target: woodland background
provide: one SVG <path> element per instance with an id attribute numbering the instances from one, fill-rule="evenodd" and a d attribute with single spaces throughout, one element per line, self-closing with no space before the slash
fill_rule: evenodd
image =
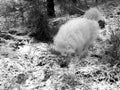
<path id="1" fill-rule="evenodd" d="M 118 0 L 0 0 L 0 90 L 120 90 L 120 1 Z M 97 7 L 102 12 L 106 19 L 107 26 L 104 30 L 99 31 L 99 38 L 96 40 L 92 49 L 89 49 L 89 54 L 78 63 L 75 68 L 70 69 L 73 67 L 67 64 L 69 63 L 65 63 L 66 57 L 59 55 L 55 54 L 52 50 L 53 37 L 55 36 L 58 31 L 60 26 L 70 19 L 78 17 L 82 17 L 85 11 L 91 7 Z M 71 59 L 73 62 L 79 58 L 73 56 Z"/>

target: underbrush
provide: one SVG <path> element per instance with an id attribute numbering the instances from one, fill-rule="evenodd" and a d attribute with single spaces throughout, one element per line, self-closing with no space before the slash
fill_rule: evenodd
<path id="1" fill-rule="evenodd" d="M 0 89 L 3 90 L 49 90 L 101 90 L 119 90 L 120 88 L 120 60 L 119 62 L 120 56 L 120 29 L 111 29 L 109 30 L 111 34 L 109 39 L 102 41 L 101 39 L 101 43 L 98 39 L 98 44 L 104 44 L 99 48 L 92 47 L 94 48 L 98 51 L 100 50 L 102 51 L 103 49 L 103 53 L 99 55 L 100 57 L 91 56 L 91 53 L 76 64 L 74 68 L 73 68 L 74 61 L 78 61 L 78 57 L 73 57 L 69 58 L 73 63 L 66 63 L 66 57 L 60 56 L 61 55 L 56 55 L 50 51 L 51 47 L 48 44 L 44 43 L 40 43 L 32 44 L 28 42 L 30 38 L 22 37 L 25 35 L 20 35 L 22 34 L 15 31 L 24 30 L 23 28 L 21 29 L 15 30 L 18 28 L 13 28 L 6 32 L 1 32 L 0 47 Z M 32 34 L 34 38 L 41 40 L 43 38 L 46 43 L 46 39 L 47 40 L 49 41 L 49 30 L 47 18 L 42 14 L 34 12 L 29 18 L 30 22 L 29 20 L 28 29 L 30 25 L 31 26 L 37 27 L 31 29 L 31 36 Z M 65 19 L 60 21 L 53 22 L 55 30 L 59 29 L 58 28 L 59 25 L 71 18 L 69 17 L 65 17 Z M 56 31 L 51 33 L 54 35 L 58 32 Z M 104 48 L 103 48 L 107 43 L 108 47 Z M 46 35 L 48 35 L 44 39 L 43 37 Z M 92 49 L 90 52 L 94 53 L 94 49 L 92 52 Z M 36 16 L 33 15 L 36 14 Z M 37 21 L 36 19 L 37 16 Z"/>
<path id="2" fill-rule="evenodd" d="M 119 28 L 117 32 L 116 30 L 111 32 L 111 36 L 110 40 L 108 40 L 110 46 L 105 50 L 105 57 L 109 57 L 107 58 L 106 58 L 109 64 L 110 63 L 113 67 L 113 65 L 118 64 L 120 63 L 119 58 L 120 60 L 120 31 Z"/>

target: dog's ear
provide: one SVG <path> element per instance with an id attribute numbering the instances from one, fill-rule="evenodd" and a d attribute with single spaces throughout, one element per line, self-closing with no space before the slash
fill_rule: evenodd
<path id="1" fill-rule="evenodd" d="M 99 20 L 98 22 L 101 29 L 105 28 L 106 22 L 103 20 Z"/>

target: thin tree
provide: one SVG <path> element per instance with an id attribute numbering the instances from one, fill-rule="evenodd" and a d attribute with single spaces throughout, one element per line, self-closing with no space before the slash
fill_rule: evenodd
<path id="1" fill-rule="evenodd" d="M 98 0 L 94 1 L 97 3 L 95 4 L 98 4 Z"/>
<path id="2" fill-rule="evenodd" d="M 73 0 L 71 1 L 75 4 L 77 1 L 78 0 Z"/>
<path id="3" fill-rule="evenodd" d="M 50 17 L 54 17 L 55 15 L 54 4 L 54 0 L 47 0 L 47 15 Z"/>

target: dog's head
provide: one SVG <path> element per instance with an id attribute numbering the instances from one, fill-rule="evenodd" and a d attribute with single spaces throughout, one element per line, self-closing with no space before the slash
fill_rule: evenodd
<path id="1" fill-rule="evenodd" d="M 99 26 L 101 29 L 105 28 L 106 22 L 103 20 L 99 20 L 98 22 Z"/>
<path id="2" fill-rule="evenodd" d="M 87 10 L 84 15 L 84 18 L 91 19 L 89 20 L 94 20 L 98 22 L 100 29 L 106 28 L 105 27 L 106 24 L 104 16 L 102 14 L 99 10 L 100 9 L 95 8 L 91 8 Z"/>

